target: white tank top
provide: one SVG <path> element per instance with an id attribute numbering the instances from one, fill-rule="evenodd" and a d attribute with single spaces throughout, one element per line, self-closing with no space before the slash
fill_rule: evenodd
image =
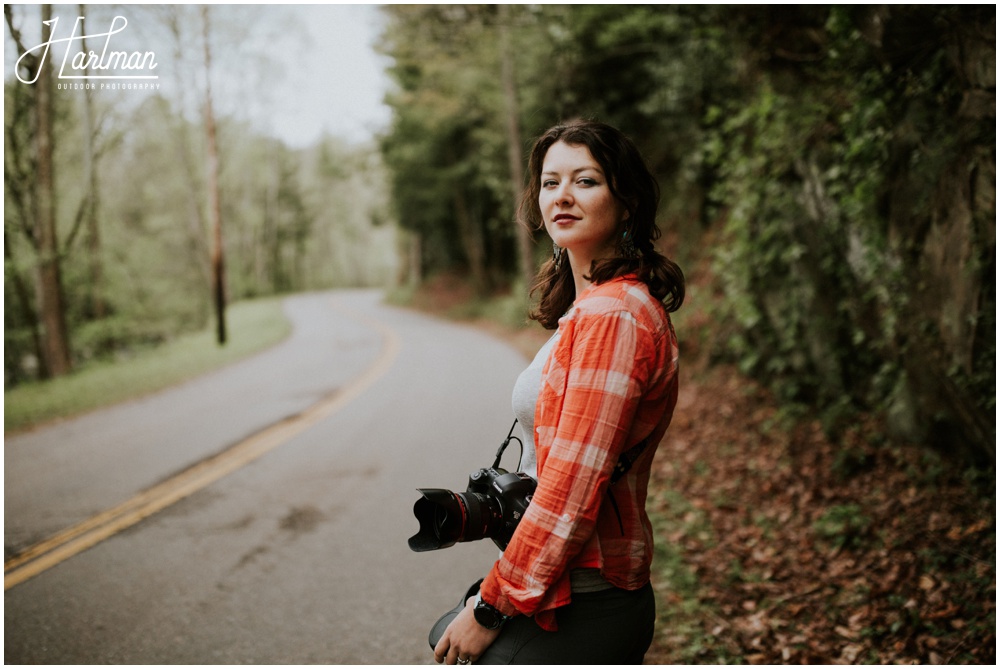
<path id="1" fill-rule="evenodd" d="M 524 448 L 518 470 L 524 472 L 537 479 L 536 446 L 533 438 L 535 411 L 540 391 L 543 368 L 559 335 L 558 330 L 541 348 L 527 368 L 520 374 L 514 385 L 512 397 L 512 408 L 521 430 Z"/>

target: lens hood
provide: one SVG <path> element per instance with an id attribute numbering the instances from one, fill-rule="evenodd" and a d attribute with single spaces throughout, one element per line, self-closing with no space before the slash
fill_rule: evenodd
<path id="1" fill-rule="evenodd" d="M 466 523 L 467 511 L 465 503 L 457 493 L 444 489 L 418 489 L 422 496 L 414 503 L 413 512 L 420 525 L 419 531 L 408 540 L 409 547 L 417 553 L 450 547 L 460 540 Z"/>

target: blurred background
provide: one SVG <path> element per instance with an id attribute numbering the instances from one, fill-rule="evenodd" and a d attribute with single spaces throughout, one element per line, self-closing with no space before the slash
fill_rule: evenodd
<path id="1" fill-rule="evenodd" d="M 512 320 L 522 318 L 521 298 L 546 245 L 511 222 L 530 140 L 555 122 L 576 117 L 600 118 L 633 136 L 662 182 L 663 248 L 688 271 L 690 303 L 712 327 L 687 332 L 688 347 L 730 361 L 775 389 L 782 400 L 817 407 L 833 428 L 859 408 L 885 411 L 894 432 L 926 443 L 943 442 L 988 463 L 995 458 L 995 15 L 989 8 L 958 7 L 446 5 L 338 6 L 6 6 L 5 11 L 5 389 L 38 381 L 209 325 L 223 302 L 336 286 L 381 286 L 413 290 L 443 276 L 479 297 L 513 295 Z M 58 74 L 66 44 L 53 44 L 48 88 L 14 78 L 19 52 L 42 44 L 42 13 L 58 18 L 55 38 L 67 37 L 77 16 L 86 16 L 84 33 L 106 33 L 115 16 L 126 16 L 128 27 L 111 38 L 91 38 L 84 46 L 156 53 L 155 90 L 64 90 Z"/>
<path id="2" fill-rule="evenodd" d="M 760 387 L 776 411 L 754 427 L 805 420 L 834 447 L 830 461 L 845 478 L 861 476 L 896 443 L 916 445 L 924 467 L 958 466 L 974 512 L 960 535 L 994 557 L 971 562 L 970 592 L 995 592 L 996 327 L 995 282 L 995 6 L 459 5 L 78 5 L 7 5 L 5 9 L 4 347 L 6 431 L 54 417 L 30 409 L 54 394 L 54 384 L 199 334 L 210 340 L 213 360 L 252 336 L 282 337 L 256 309 L 290 293 L 345 287 L 379 287 L 396 303 L 449 307 L 451 315 L 489 318 L 511 332 L 524 330 L 531 276 L 548 251 L 543 235 L 515 225 L 514 214 L 531 140 L 556 122 L 583 117 L 613 123 L 634 139 L 661 183 L 661 248 L 687 272 L 688 298 L 676 319 L 688 374 L 719 370 L 738 387 L 734 401 Z M 107 42 L 120 51 L 156 54 L 153 87 L 86 88 L 59 77 L 79 49 L 101 52 Z M 995 640 L 981 630 L 954 642 L 950 656 L 903 634 L 913 622 L 899 601 L 871 638 L 904 639 L 873 661 L 995 660 Z M 855 503 L 832 506 L 832 537 L 877 532 L 877 520 Z M 55 18 L 53 39 L 69 37 L 77 16 L 85 16 L 87 42 L 56 43 L 42 59 L 43 22 Z M 761 655 L 766 661 L 830 659 L 797 651 L 787 656 Z M 703 644 L 689 656 L 667 655 L 666 661 L 705 660 Z M 117 15 L 127 18 L 127 29 L 105 38 Z"/>

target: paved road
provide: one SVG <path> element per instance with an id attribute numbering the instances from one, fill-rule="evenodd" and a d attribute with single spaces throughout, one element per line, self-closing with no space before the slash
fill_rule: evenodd
<path id="1" fill-rule="evenodd" d="M 5 663 L 243 663 L 432 664 L 426 640 L 428 627 L 497 556 L 490 541 L 473 542 L 430 553 L 412 554 L 405 541 L 417 528 L 411 512 L 417 486 L 463 489 L 469 471 L 490 463 L 511 422 L 510 390 L 525 361 L 516 350 L 475 330 L 381 305 L 376 292 L 349 291 L 296 296 L 285 303 L 296 330 L 287 342 L 251 359 L 160 394 L 5 440 L 5 547 L 7 556 L 117 504 L 271 426 L 326 402 L 331 413 L 255 460 L 163 510 L 5 592 Z"/>

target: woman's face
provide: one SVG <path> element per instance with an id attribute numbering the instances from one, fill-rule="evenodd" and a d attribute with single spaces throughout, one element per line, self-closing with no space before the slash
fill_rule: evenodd
<path id="1" fill-rule="evenodd" d="M 567 249 L 577 259 L 588 267 L 591 260 L 614 256 L 619 224 L 624 220 L 626 209 L 611 192 L 605 174 L 585 145 L 570 145 L 560 141 L 549 148 L 543 160 L 539 205 L 546 230 L 556 245 Z"/>

